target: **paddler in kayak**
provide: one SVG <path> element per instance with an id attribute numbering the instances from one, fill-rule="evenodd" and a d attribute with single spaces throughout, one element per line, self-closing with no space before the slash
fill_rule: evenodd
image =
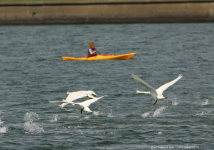
<path id="1" fill-rule="evenodd" d="M 90 46 L 90 50 L 89 48 L 87 52 L 87 57 L 97 56 L 97 52 L 98 54 L 99 52 L 95 47 L 94 43 L 93 42 L 89 42 L 88 45 Z"/>

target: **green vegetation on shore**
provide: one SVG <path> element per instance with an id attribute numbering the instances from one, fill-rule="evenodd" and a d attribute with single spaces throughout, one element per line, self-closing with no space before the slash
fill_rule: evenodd
<path id="1" fill-rule="evenodd" d="M 0 2 L 46 2 L 57 1 L 61 2 L 66 1 L 72 1 L 70 2 L 75 1 L 100 1 L 98 0 L 0 0 Z M 101 0 L 104 1 L 108 1 L 106 0 Z"/>

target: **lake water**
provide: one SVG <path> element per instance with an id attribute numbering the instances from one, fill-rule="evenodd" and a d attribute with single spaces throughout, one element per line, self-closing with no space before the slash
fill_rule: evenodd
<path id="1" fill-rule="evenodd" d="M 37 26 L 0 26 L 0 77 L 1 81 L 0 92 L 0 149 L 4 150 L 53 149 L 94 149 L 98 150 L 103 149 L 177 149 L 214 149 L 213 139 L 214 129 L 214 23 L 200 24 L 125 24 L 103 25 L 69 25 Z M 69 104 L 62 109 L 48 101 L 59 101 L 67 97 L 66 92 L 74 92 L 80 90 L 92 90 L 100 96 L 108 95 L 100 100 L 100 105 L 91 104 L 90 108 L 94 113 L 83 112 L 81 117 L 80 110 Z M 135 56 L 130 60 L 67 61 L 62 61 L 62 56 L 85 57 L 89 41 L 94 42 L 97 49 L 103 54 L 120 54 L 136 52 Z M 156 88 L 176 78 L 179 74 L 183 74 L 183 78 L 162 93 L 169 98 L 160 100 L 154 105 L 155 100 L 149 95 L 135 94 L 136 90 L 147 90 L 132 78 L 132 74 L 137 75 L 150 85 Z M 85 100 L 80 99 L 74 102 L 80 102 Z"/>

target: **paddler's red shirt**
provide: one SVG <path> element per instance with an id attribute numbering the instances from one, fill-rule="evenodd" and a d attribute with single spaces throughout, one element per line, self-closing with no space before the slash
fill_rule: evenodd
<path id="1" fill-rule="evenodd" d="M 96 48 L 90 48 L 87 52 L 87 57 L 96 56 L 97 56 Z"/>

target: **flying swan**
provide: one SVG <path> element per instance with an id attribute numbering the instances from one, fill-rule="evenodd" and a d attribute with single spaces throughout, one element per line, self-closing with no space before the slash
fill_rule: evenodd
<path id="1" fill-rule="evenodd" d="M 93 99 L 98 97 L 98 96 L 95 92 L 91 91 L 78 91 L 76 92 L 67 92 L 68 95 L 66 99 L 64 99 L 61 101 L 48 101 L 51 103 L 62 103 L 60 106 L 59 104 L 60 108 L 62 108 L 71 102 L 77 99 L 84 98 L 89 99 Z M 98 104 L 99 104 L 99 101 L 95 102 Z"/>
<path id="2" fill-rule="evenodd" d="M 87 112 L 93 112 L 89 109 L 89 105 L 95 102 L 104 97 L 103 95 L 102 97 L 91 99 L 85 101 L 80 103 L 68 102 L 70 103 L 76 107 L 77 108 L 81 109 L 81 115 L 83 110 Z"/>
<path id="3" fill-rule="evenodd" d="M 142 91 L 138 91 L 137 89 L 136 93 L 150 94 L 155 100 L 156 100 L 154 104 L 156 104 L 157 100 L 160 100 L 168 98 L 166 97 L 165 97 L 162 95 L 163 91 L 167 89 L 169 87 L 175 83 L 184 76 L 181 74 L 175 79 L 170 82 L 167 83 L 163 85 L 156 90 L 152 87 L 149 85 L 144 81 L 135 75 L 132 74 L 133 77 L 135 81 L 141 84 L 146 87 L 149 91 L 149 92 Z"/>

